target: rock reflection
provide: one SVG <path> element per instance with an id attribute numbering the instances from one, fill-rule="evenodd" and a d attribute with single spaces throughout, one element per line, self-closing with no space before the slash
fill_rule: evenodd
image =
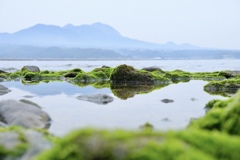
<path id="1" fill-rule="evenodd" d="M 116 85 L 112 84 L 111 86 L 111 90 L 114 95 L 121 99 L 126 100 L 126 99 L 134 97 L 134 95 L 139 94 L 146 94 L 154 90 L 162 88 L 168 85 L 169 84 L 153 85 L 126 85 L 128 84 L 122 85 Z"/>
<path id="2" fill-rule="evenodd" d="M 50 126 L 51 119 L 49 115 L 45 112 L 41 110 L 41 107 L 37 104 L 28 100 L 19 100 L 21 101 L 13 100 L 3 100 L 1 101 L 0 102 L 0 119 L 2 126 L 9 126 L 14 125 L 21 126 L 27 128 L 43 128 L 48 129 Z"/>

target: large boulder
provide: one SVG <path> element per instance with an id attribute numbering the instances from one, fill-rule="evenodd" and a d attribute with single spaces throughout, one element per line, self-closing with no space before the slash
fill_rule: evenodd
<path id="1" fill-rule="evenodd" d="M 25 66 L 20 70 L 24 71 L 33 72 L 40 72 L 40 71 L 39 67 L 35 66 Z"/>
<path id="2" fill-rule="evenodd" d="M 26 100 L 19 100 L 21 101 L 13 100 L 2 100 L 4 101 L 0 101 L 0 120 L 2 125 L 4 124 L 8 126 L 8 125 L 13 126 L 11 125 L 21 126 L 27 128 L 49 128 L 51 119 L 49 115 L 45 112 L 41 110 L 40 106 L 30 101 Z"/>
<path id="3" fill-rule="evenodd" d="M 110 96 L 105 94 L 98 94 L 94 95 L 82 95 L 77 97 L 77 99 L 91 102 L 98 104 L 107 104 L 113 101 L 114 100 L 113 97 Z"/>
<path id="4" fill-rule="evenodd" d="M 10 92 L 12 90 L 10 90 L 4 86 L 2 85 L 0 85 L 0 96 L 6 94 Z"/>
<path id="5" fill-rule="evenodd" d="M 154 80 L 152 76 L 148 73 L 146 72 L 142 72 L 135 69 L 131 66 L 129 66 L 124 64 L 115 68 L 112 73 L 110 77 L 111 82 L 114 84 L 154 84 Z"/>

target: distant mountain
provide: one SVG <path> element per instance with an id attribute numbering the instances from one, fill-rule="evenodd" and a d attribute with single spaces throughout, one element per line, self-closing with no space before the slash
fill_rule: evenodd
<path id="1" fill-rule="evenodd" d="M 52 25 L 38 24 L 29 28 L 21 30 L 12 34 L 6 33 L 0 33 L 0 46 L 13 45 L 24 46 L 47 47 L 54 47 L 85 48 L 91 48 L 114 49 L 124 48 L 127 49 L 150 49 L 173 50 L 179 50 L 198 49 L 200 48 L 189 44 L 177 45 L 172 42 L 162 45 L 138 40 L 129 38 L 123 36 L 116 30 L 112 27 L 108 25 L 100 23 L 95 23 L 91 25 L 84 25 L 76 26 L 69 24 L 63 27 Z"/>

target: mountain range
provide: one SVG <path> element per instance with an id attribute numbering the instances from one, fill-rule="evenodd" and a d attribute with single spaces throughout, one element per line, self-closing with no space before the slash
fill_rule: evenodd
<path id="1" fill-rule="evenodd" d="M 37 25 L 12 33 L 0 33 L 0 60 L 3 59 L 227 59 L 240 59 L 240 51 L 228 50 L 208 49 L 199 47 L 189 44 L 184 44 L 178 45 L 172 42 L 169 42 L 165 44 L 159 44 L 142 41 L 122 36 L 116 29 L 108 25 L 100 23 L 95 23 L 91 25 L 84 25 L 76 26 L 69 24 L 62 27 L 54 25 L 37 24 Z"/>
<path id="2" fill-rule="evenodd" d="M 0 33 L 0 46 L 13 45 L 29 46 L 44 47 L 56 47 L 85 48 L 120 49 L 118 48 L 131 49 L 150 49 L 173 50 L 182 50 L 197 49 L 201 48 L 193 45 L 187 44 L 178 45 L 172 42 L 164 44 L 160 44 L 147 42 L 129 38 L 123 36 L 116 30 L 112 27 L 108 25 L 100 23 L 95 23 L 91 25 L 85 25 L 75 26 L 71 24 L 66 25 L 62 27 L 54 25 L 37 24 L 37 25 L 19 31 L 11 34 L 9 33 Z"/>

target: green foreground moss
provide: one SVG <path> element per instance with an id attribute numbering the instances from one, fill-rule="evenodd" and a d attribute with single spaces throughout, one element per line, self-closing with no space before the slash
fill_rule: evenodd
<path id="1" fill-rule="evenodd" d="M 216 159 L 223 160 L 235 160 L 240 158 L 240 137 L 232 137 L 228 135 L 217 132 L 210 132 L 198 130 L 187 130 L 179 132 L 169 132 L 165 133 L 157 132 L 152 132 L 148 130 L 135 132 L 133 131 L 124 131 L 120 130 L 110 131 L 87 129 L 75 131 L 56 142 L 55 146 L 50 150 L 47 151 L 36 157 L 36 160 L 76 160 L 74 159 L 83 160 L 140 160 L 155 160 L 159 159 L 170 160 L 212 160 Z"/>

